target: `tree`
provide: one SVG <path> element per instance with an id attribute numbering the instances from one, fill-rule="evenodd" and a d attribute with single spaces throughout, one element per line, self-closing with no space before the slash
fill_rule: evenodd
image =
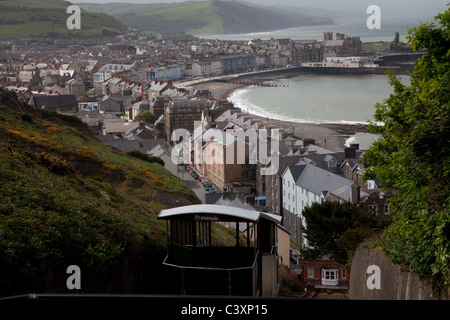
<path id="1" fill-rule="evenodd" d="M 404 85 L 393 73 L 389 73 L 390 83 L 394 90 L 393 94 L 381 104 L 376 105 L 375 120 L 382 125 L 370 124 L 370 131 L 383 134 L 380 138 L 365 155 L 365 159 L 372 168 L 365 173 L 366 180 L 377 176 L 383 182 L 384 188 L 395 193 L 389 204 L 393 222 L 385 232 L 383 244 L 387 253 L 394 262 L 425 279 L 430 280 L 437 294 L 450 284 L 450 182 L 450 46 L 450 12 L 447 8 L 444 14 L 438 14 L 435 18 L 438 24 L 428 22 L 416 28 L 410 29 L 408 39 L 416 51 L 422 48 L 426 53 L 417 60 L 414 71 L 410 76 L 410 85 Z"/>
<path id="2" fill-rule="evenodd" d="M 142 120 L 148 123 L 153 124 L 157 120 L 155 116 L 149 111 L 145 111 L 137 115 L 133 121 L 134 122 Z"/>
<path id="3" fill-rule="evenodd" d="M 306 227 L 303 231 L 303 234 L 308 243 L 309 248 L 301 250 L 302 254 L 306 259 L 314 259 L 329 254 L 340 263 L 344 264 L 347 263 L 349 251 L 354 250 L 367 236 L 371 235 L 370 228 L 384 228 L 388 221 L 381 220 L 374 215 L 368 212 L 367 208 L 352 203 L 326 202 L 321 203 L 314 203 L 309 207 L 305 208 L 302 213 L 305 220 Z"/>

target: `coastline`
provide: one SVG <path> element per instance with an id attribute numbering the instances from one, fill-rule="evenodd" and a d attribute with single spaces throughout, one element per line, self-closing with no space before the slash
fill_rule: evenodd
<path id="1" fill-rule="evenodd" d="M 250 113 L 252 117 L 259 119 L 264 123 L 270 124 L 290 131 L 294 130 L 294 136 L 303 139 L 314 139 L 317 145 L 335 151 L 341 151 L 346 147 L 345 144 L 349 138 L 360 132 L 368 132 L 368 124 L 354 124 L 332 123 L 309 123 L 292 121 L 288 121 L 271 118 L 266 118 Z M 209 90 L 215 99 L 226 101 L 233 92 L 239 89 L 247 87 L 245 84 L 231 83 L 224 83 L 212 81 L 193 85 L 194 89 Z M 247 77 L 244 79 L 253 83 L 258 83 L 280 79 L 285 79 L 294 77 L 296 75 L 286 74 L 279 74 L 281 75 L 259 76 Z"/>

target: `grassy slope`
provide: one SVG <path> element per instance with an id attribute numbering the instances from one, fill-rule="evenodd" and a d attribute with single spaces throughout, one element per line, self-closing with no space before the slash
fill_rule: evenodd
<path id="1" fill-rule="evenodd" d="M 102 5 L 92 3 L 81 4 L 85 9 L 108 13 L 133 28 L 154 31 L 185 31 L 192 34 L 236 33 L 243 32 L 255 32 L 328 23 L 332 23 L 332 19 L 314 17 L 303 14 L 284 11 L 269 7 L 237 2 L 208 0 L 210 1 L 173 3 L 165 4 L 135 4 L 113 3 Z"/>
<path id="2" fill-rule="evenodd" d="M 216 10 L 213 5 L 212 0 L 192 3 L 185 2 L 178 4 L 150 4 L 142 5 L 138 4 L 125 6 L 120 4 L 112 5 L 106 9 L 100 6 L 90 5 L 85 7 L 93 10 L 104 11 L 122 21 L 131 27 L 144 30 L 161 31 L 174 31 L 183 30 L 188 33 L 221 33 L 223 30 L 223 20 L 216 14 Z"/>
<path id="3" fill-rule="evenodd" d="M 61 0 L 48 0 L 44 1 L 24 0 L 0 0 L 0 18 L 3 22 L 0 25 L 0 37 L 17 36 L 48 36 L 50 35 L 68 37 L 84 37 L 99 36 L 114 33 L 118 34 L 126 31 L 126 25 L 105 14 L 97 12 L 89 12 L 82 9 L 81 16 L 81 30 L 69 30 L 66 25 L 66 21 L 70 16 L 66 11 L 68 4 Z M 18 23 L 7 23 L 13 21 Z"/>
<path id="4" fill-rule="evenodd" d="M 165 223 L 157 220 L 156 216 L 162 208 L 173 206 L 177 200 L 183 205 L 199 202 L 194 193 L 181 181 L 158 164 L 145 162 L 109 147 L 98 141 L 78 119 L 41 111 L 19 103 L 0 88 L 0 197 L 0 295 L 36 291 L 65 292 L 65 268 L 72 264 L 79 265 L 83 272 L 84 288 L 87 292 L 113 292 L 121 289 L 125 281 L 130 281 L 124 292 L 129 292 L 139 287 L 136 272 L 150 273 L 153 268 L 160 268 L 162 255 L 165 251 Z M 126 276 L 112 280 L 117 274 Z"/>

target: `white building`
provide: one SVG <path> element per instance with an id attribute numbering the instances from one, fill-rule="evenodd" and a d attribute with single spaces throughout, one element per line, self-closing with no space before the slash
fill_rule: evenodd
<path id="1" fill-rule="evenodd" d="M 287 167 L 282 175 L 282 194 L 283 204 L 282 202 L 284 220 L 282 225 L 291 233 L 291 237 L 298 243 L 302 245 L 308 245 L 302 235 L 302 229 L 306 227 L 305 220 L 302 215 L 303 209 L 310 206 L 316 202 L 322 202 L 329 199 L 331 192 L 343 186 L 352 186 L 352 181 L 328 171 L 302 161 L 296 165 Z"/>
<path id="2" fill-rule="evenodd" d="M 181 79 L 183 76 L 183 69 L 181 65 L 171 65 L 167 66 L 153 67 L 146 70 L 146 79 L 144 79 L 148 82 L 153 81 L 166 81 L 173 80 L 173 81 Z"/>

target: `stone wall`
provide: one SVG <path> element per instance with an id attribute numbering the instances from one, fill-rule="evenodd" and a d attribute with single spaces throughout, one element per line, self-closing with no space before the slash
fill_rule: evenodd
<path id="1" fill-rule="evenodd" d="M 358 249 L 353 258 L 350 275 L 350 292 L 352 299 L 373 300 L 425 300 L 434 299 L 432 296 L 432 289 L 430 284 L 419 280 L 418 276 L 400 270 L 399 266 L 392 263 L 390 259 L 383 255 L 381 251 L 374 249 Z"/>

